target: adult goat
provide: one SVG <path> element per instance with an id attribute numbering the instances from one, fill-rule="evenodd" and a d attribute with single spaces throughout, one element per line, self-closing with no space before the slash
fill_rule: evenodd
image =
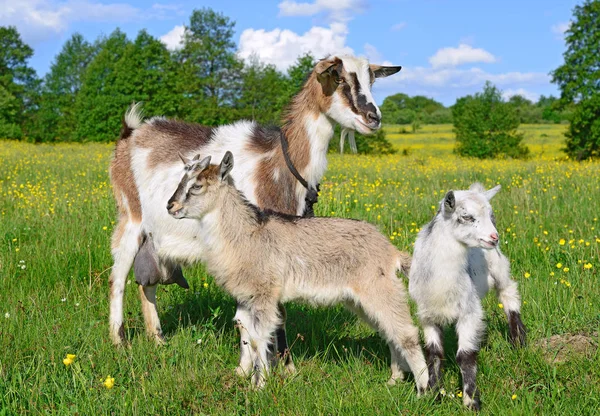
<path id="1" fill-rule="evenodd" d="M 110 337 L 116 345 L 124 342 L 123 303 L 126 277 L 133 263 L 138 283 L 147 334 L 162 343 L 162 332 L 156 304 L 157 284 L 176 283 L 187 286 L 178 263 L 170 260 L 169 254 L 180 246 L 181 237 L 196 242 L 187 248 L 201 261 L 204 248 L 212 242 L 198 238 L 181 222 L 170 217 L 164 207 L 184 172 L 179 155 L 189 158 L 199 153 L 220 159 L 228 148 L 234 153 L 238 167 L 233 175 L 236 186 L 250 202 L 261 208 L 288 214 L 301 214 L 305 212 L 308 187 L 314 192 L 327 166 L 326 154 L 335 123 L 368 135 L 380 127 L 381 114 L 369 90 L 375 79 L 397 73 L 402 67 L 386 67 L 369 64 L 367 60 L 350 56 L 332 56 L 318 62 L 301 90 L 292 100 L 285 115 L 282 129 L 268 129 L 250 121 L 242 121 L 214 128 L 156 117 L 144 122 L 136 105 L 127 112 L 109 171 L 119 212 L 119 220 L 112 237 L 112 251 L 114 262 L 110 279 Z M 277 330 L 278 353 L 284 353 L 286 348 L 284 327 Z M 242 333 L 241 345 L 248 342 Z M 294 365 L 288 360 L 291 370 Z"/>

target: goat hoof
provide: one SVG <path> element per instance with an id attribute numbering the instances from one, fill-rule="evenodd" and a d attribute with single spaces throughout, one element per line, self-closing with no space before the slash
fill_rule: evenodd
<path id="1" fill-rule="evenodd" d="M 468 397 L 465 393 L 463 400 L 464 405 L 470 410 L 476 411 L 480 411 L 481 409 L 481 404 L 480 400 L 478 396 L 476 396 L 473 398 Z"/>
<path id="2" fill-rule="evenodd" d="M 519 312 L 511 312 L 509 315 L 509 323 L 510 341 L 514 347 L 524 347 L 526 344 L 526 334 L 527 330 L 522 321 Z"/>
<path id="3" fill-rule="evenodd" d="M 288 375 L 292 375 L 296 373 L 297 371 L 295 365 L 292 363 L 288 363 L 290 364 L 285 365 L 284 370 L 285 374 Z"/>
<path id="4" fill-rule="evenodd" d="M 237 366 L 235 370 L 236 375 L 243 378 L 247 377 L 250 373 L 250 371 L 246 371 L 243 367 L 239 366 Z"/>

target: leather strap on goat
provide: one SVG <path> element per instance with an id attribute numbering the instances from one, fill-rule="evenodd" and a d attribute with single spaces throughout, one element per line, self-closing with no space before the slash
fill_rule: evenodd
<path id="1" fill-rule="evenodd" d="M 314 217 L 314 212 L 313 205 L 318 202 L 318 193 L 320 189 L 319 184 L 315 187 L 309 185 L 307 181 L 302 177 L 293 164 L 289 155 L 289 145 L 284 133 L 281 131 L 280 137 L 284 158 L 289 170 L 300 183 L 308 190 L 305 199 L 305 208 L 302 217 Z"/>

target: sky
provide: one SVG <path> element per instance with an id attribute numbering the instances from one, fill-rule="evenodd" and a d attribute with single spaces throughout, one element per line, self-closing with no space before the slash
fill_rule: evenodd
<path id="1" fill-rule="evenodd" d="M 194 8 L 209 7 L 224 14 L 235 22 L 235 38 L 239 56 L 246 59 L 253 54 L 284 71 L 301 54 L 310 52 L 317 58 L 343 53 L 364 56 L 374 63 L 403 66 L 401 73 L 377 81 L 373 88 L 374 97 L 379 104 L 386 96 L 400 92 L 412 95 L 425 95 L 450 106 L 459 97 L 480 91 L 486 80 L 492 81 L 507 98 L 517 93 L 536 101 L 540 95 L 559 95 L 556 86 L 550 82 L 549 73 L 563 63 L 562 55 L 565 49 L 564 32 L 569 26 L 573 7 L 580 2 L 569 0 L 472 1 L 462 0 L 251 0 L 219 0 L 160 2 L 136 0 L 109 1 L 87 0 L 0 0 L 0 25 L 15 25 L 22 37 L 35 51 L 30 63 L 41 77 L 46 74 L 63 45 L 77 31 L 90 41 L 110 33 L 118 27 L 133 39 L 142 28 L 159 38 L 171 49 L 178 48 L 180 37 Z"/>

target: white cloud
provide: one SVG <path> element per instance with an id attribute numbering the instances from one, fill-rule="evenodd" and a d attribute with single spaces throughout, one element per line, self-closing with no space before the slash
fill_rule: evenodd
<path id="1" fill-rule="evenodd" d="M 160 41 L 166 45 L 169 50 L 176 50 L 181 48 L 182 46 L 181 42 L 185 31 L 184 25 L 177 25 L 170 31 L 164 35 L 160 37 Z"/>
<path id="2" fill-rule="evenodd" d="M 382 54 L 378 51 L 376 47 L 368 43 L 364 44 L 364 49 L 365 55 L 370 62 L 380 62 L 384 59 L 383 58 Z"/>
<path id="3" fill-rule="evenodd" d="M 555 34 L 558 39 L 563 39 L 564 37 L 565 32 L 571 27 L 572 23 L 573 22 L 570 21 L 566 22 L 562 22 L 552 26 L 551 31 Z"/>
<path id="4" fill-rule="evenodd" d="M 306 53 L 311 53 L 315 58 L 319 59 L 331 54 L 353 54 L 353 50 L 345 44 L 348 32 L 346 24 L 333 22 L 328 28 L 315 26 L 303 34 L 298 34 L 290 30 L 275 29 L 267 32 L 263 29 L 247 29 L 240 35 L 238 54 L 242 59 L 247 59 L 254 55 L 258 57 L 262 62 L 275 65 L 279 70 L 284 70 L 295 62 L 297 57 Z"/>
<path id="5" fill-rule="evenodd" d="M 405 22 L 401 22 L 392 26 L 391 29 L 393 31 L 399 31 L 403 29 L 407 26 L 407 23 Z"/>
<path id="6" fill-rule="evenodd" d="M 438 91 L 441 98 L 446 104 L 452 104 L 455 98 L 480 91 L 484 84 L 488 80 L 501 89 L 506 88 L 508 93 L 528 92 L 531 88 L 548 86 L 550 80 L 548 74 L 536 72 L 511 72 L 496 74 L 488 72 L 476 67 L 467 69 L 455 68 L 409 67 L 403 67 L 402 71 L 395 75 L 377 81 L 374 85 L 374 94 L 379 103 L 386 96 L 401 91 L 412 95 L 417 94 L 421 91 Z M 528 99 L 534 93 L 529 93 Z"/>
<path id="7" fill-rule="evenodd" d="M 465 44 L 460 44 L 458 48 L 454 48 L 450 47 L 439 49 L 433 56 L 428 59 L 433 68 L 448 67 L 453 67 L 468 63 L 477 63 L 481 62 L 486 63 L 491 63 L 496 62 L 496 58 L 490 53 L 480 48 L 473 48 L 472 46 Z"/>
<path id="8" fill-rule="evenodd" d="M 300 2 L 285 0 L 278 4 L 280 16 L 312 16 L 321 13 L 329 14 L 333 20 L 345 20 L 350 12 L 361 12 L 364 8 L 364 2 L 361 0 L 316 0 L 311 3 Z"/>
<path id="9" fill-rule="evenodd" d="M 177 9 L 170 6 L 155 4 L 146 12 L 129 4 L 123 3 L 103 3 L 91 0 L 68 0 L 64 1 L 48 0 L 0 0 L 0 25 L 15 25 L 25 41 L 33 44 L 45 40 L 50 36 L 61 34 L 67 30 L 72 22 L 111 22 L 122 23 L 149 18 L 162 18 Z"/>
<path id="10" fill-rule="evenodd" d="M 509 100 L 512 96 L 519 95 L 533 102 L 537 102 L 539 98 L 540 95 L 536 93 L 529 91 L 526 90 L 522 88 L 517 88 L 519 89 L 507 89 L 503 91 L 502 95 L 505 100 Z"/>

